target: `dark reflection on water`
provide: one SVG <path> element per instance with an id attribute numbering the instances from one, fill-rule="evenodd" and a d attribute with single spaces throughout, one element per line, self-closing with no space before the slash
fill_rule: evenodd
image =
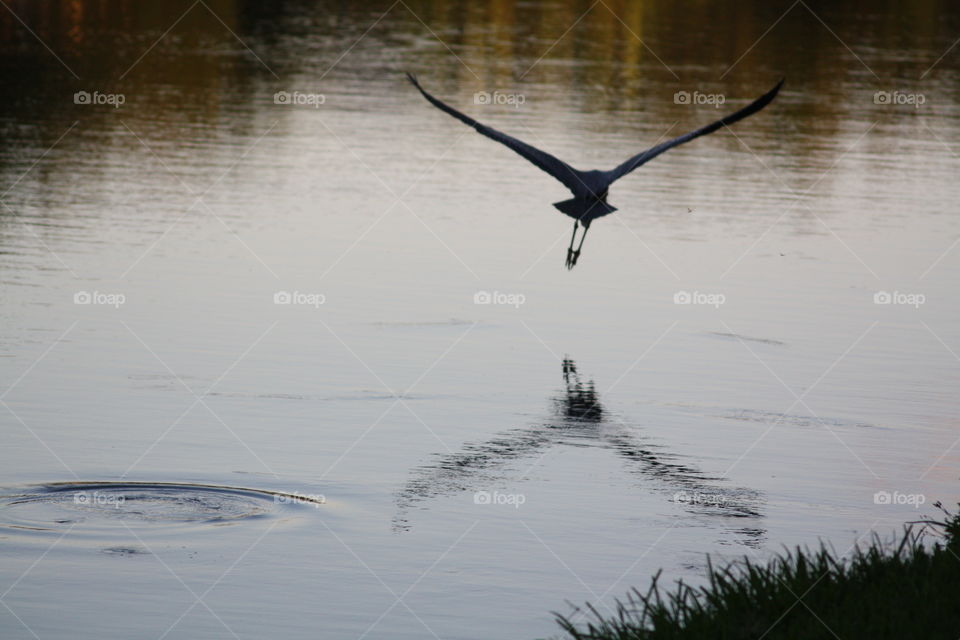
<path id="1" fill-rule="evenodd" d="M 559 120 L 573 114 L 591 114 L 590 135 L 617 135 L 616 142 L 568 159 L 575 166 L 604 166 L 655 142 L 668 126 L 679 132 L 711 121 L 717 112 L 709 107 L 677 108 L 675 91 L 719 91 L 738 103 L 760 94 L 782 75 L 789 80 L 776 108 L 738 134 L 770 166 L 795 190 L 811 184 L 875 122 L 864 144 L 878 170 L 888 167 L 885 153 L 920 132 L 919 115 L 956 113 L 958 56 L 944 54 L 960 30 L 960 15 L 944 1 L 792 5 L 774 3 L 562 2 L 526 3 L 497 2 L 319 3 L 297 0 L 263 3 L 223 0 L 151 3 L 121 0 L 67 2 L 16 0 L 0 13 L 0 78 L 6 90 L 0 105 L 0 185 L 6 191 L 0 225 L 17 221 L 43 228 L 44 237 L 82 238 L 105 209 L 118 210 L 117 183 L 125 184 L 125 220 L 148 216 L 143 200 L 180 196 L 184 185 L 206 185 L 232 167 L 240 153 L 265 135 L 264 145 L 299 134 L 285 129 L 292 110 L 278 109 L 272 98 L 278 90 L 315 90 L 329 95 L 324 113 L 377 115 L 371 126 L 387 132 L 410 125 L 399 105 L 414 99 L 402 79 L 403 70 L 420 71 L 450 102 L 469 108 L 476 90 L 524 92 L 528 102 L 521 114 L 539 113 L 546 131 L 563 131 Z M 930 110 L 890 108 L 872 101 L 875 90 L 919 90 L 925 91 Z M 126 102 L 118 108 L 74 104 L 77 91 L 122 94 Z M 955 140 L 960 117 L 937 122 L 933 129 L 939 140 Z M 703 171 L 670 176 L 672 188 L 690 187 Z M 338 140 L 319 125 L 310 135 L 330 143 L 332 152 L 343 153 Z M 30 230 L 17 227 L 7 245 L 36 243 Z M 731 178 L 743 169 L 732 163 L 709 169 Z M 369 141 L 335 127 L 360 151 Z M 416 122 L 425 129 L 435 126 L 430 114 L 417 110 Z M 728 136 L 720 145 L 742 151 L 739 141 Z M 503 127 L 522 137 L 526 125 Z M 559 135 L 544 146 L 558 153 Z M 931 139 L 936 152 L 944 152 L 940 141 Z M 691 38 L 708 45 L 690 47 Z M 832 189 L 829 178 L 818 190 Z M 77 228 L 64 229 L 68 217 Z"/>
<path id="2" fill-rule="evenodd" d="M 402 107 L 416 102 L 401 72 L 418 71 L 442 95 L 481 119 L 566 157 L 574 166 L 608 166 L 657 141 L 666 130 L 686 131 L 716 118 L 711 107 L 679 108 L 672 97 L 678 91 L 723 92 L 733 106 L 758 95 L 783 75 L 789 79 L 777 106 L 734 137 L 724 135 L 663 162 L 681 162 L 714 146 L 743 153 L 749 147 L 773 173 L 755 182 L 754 207 L 782 207 L 785 188 L 800 190 L 817 183 L 819 195 L 845 197 L 853 182 L 835 183 L 835 163 L 855 145 L 864 150 L 862 177 L 891 174 L 890 152 L 949 154 L 941 141 L 957 139 L 958 54 L 940 57 L 960 33 L 960 16 L 945 1 L 812 4 L 790 8 L 774 3 L 705 3 L 629 2 L 461 3 L 410 1 L 407 6 L 372 2 L 317 3 L 298 0 L 264 3 L 218 0 L 197 4 L 187 0 L 147 5 L 131 0 L 40 2 L 17 0 L 0 12 L 0 79 L 6 89 L 0 108 L 1 264 L 21 256 L 10 282 L 26 283 L 39 258 L 46 268 L 63 268 L 47 251 L 85 253 L 102 243 L 103 220 L 128 230 L 127 243 L 148 246 L 165 230 L 148 223 L 188 210 L 193 201 L 185 186 L 197 192 L 212 186 L 208 201 L 244 202 L 240 187 L 269 195 L 283 178 L 264 179 L 295 154 L 264 168 L 242 157 L 253 145 L 263 149 L 307 135 L 322 162 L 338 164 L 344 141 L 377 172 L 392 173 L 400 159 L 382 153 L 383 137 L 415 126 L 427 134 L 436 126 L 434 114 Z M 683 193 L 736 178 L 752 157 L 741 162 L 712 163 L 698 171 L 672 172 L 666 183 L 639 175 L 618 188 Z M 329 99 L 309 131 L 294 123 L 294 111 L 273 104 L 275 91 L 312 89 Z M 924 91 L 929 109 L 895 108 L 872 101 L 876 90 Z M 525 94 L 525 108 L 477 110 L 473 93 L 498 90 Z M 120 108 L 74 104 L 76 91 L 122 94 L 126 102 Z M 799 234 L 821 229 L 801 207 L 784 221 Z M 365 190 L 367 186 L 333 172 L 327 181 L 342 190 Z M 634 196 L 619 195 L 626 221 L 644 207 Z M 851 208 L 826 206 L 817 212 L 827 222 Z M 929 194 L 945 169 L 922 176 Z M 543 126 L 531 137 L 532 114 Z M 931 113 L 944 117 L 925 125 Z M 905 147 L 903 140 L 926 140 Z M 708 45 L 690 47 L 691 38 Z"/>
<path id="3" fill-rule="evenodd" d="M 654 445 L 642 443 L 633 430 L 605 411 L 592 381 L 582 382 L 573 359 L 565 358 L 562 365 L 565 388 L 554 400 L 555 412 L 553 418 L 533 427 L 508 431 L 484 442 L 466 444 L 459 453 L 440 455 L 432 462 L 414 471 L 413 476 L 397 495 L 398 512 L 394 519 L 394 528 L 399 531 L 412 529 L 409 512 L 423 502 L 443 496 L 486 490 L 506 482 L 522 480 L 524 474 L 508 468 L 511 462 L 530 458 L 534 464 L 553 446 L 595 446 L 610 450 L 622 458 L 629 472 L 640 478 L 642 487 L 678 504 L 691 515 L 707 517 L 709 522 L 726 533 L 733 532 L 738 543 L 758 547 L 764 539 L 762 493 L 751 489 L 726 486 L 721 479 L 706 475 L 691 464 L 679 462 L 679 456 Z"/>
<path id="4" fill-rule="evenodd" d="M 658 124 L 678 121 L 677 130 L 702 120 L 707 110 L 677 110 L 671 95 L 681 89 L 721 90 L 736 99 L 757 95 L 783 74 L 789 78 L 787 92 L 802 92 L 806 99 L 792 107 L 789 115 L 816 130 L 819 136 L 789 135 L 779 141 L 792 156 L 821 152 L 824 139 L 850 126 L 843 119 L 868 113 L 882 119 L 898 120 L 906 114 L 871 103 L 872 91 L 919 84 L 957 98 L 956 56 L 946 56 L 931 75 L 924 75 L 960 32 L 960 19 L 952 4 L 941 0 L 827 3 L 792 4 L 727 2 L 707 3 L 629 2 L 464 3 L 412 1 L 405 6 L 382 2 L 313 2 L 294 0 L 266 3 L 224 0 L 195 3 L 185 0 L 150 4 L 129 0 L 53 2 L 15 0 L 0 15 L 0 75 L 7 90 L 0 106 L 0 125 L 5 143 L 0 163 L 17 162 L 16 147 L 47 148 L 77 119 L 90 137 L 94 129 L 122 132 L 121 117 L 137 132 L 145 122 L 186 143 L 198 134 L 181 128 L 186 123 L 228 127 L 236 136 L 257 135 L 263 131 L 250 112 L 269 110 L 273 92 L 296 81 L 334 93 L 366 93 L 365 110 L 384 110 L 372 96 L 386 89 L 397 91 L 402 70 L 429 72 L 446 95 L 458 87 L 466 99 L 479 88 L 523 91 L 538 101 L 561 102 L 566 112 L 625 114 Z M 72 103 L 72 93 L 80 89 L 125 93 L 128 102 L 120 109 L 85 109 Z M 762 36 L 777 46 L 755 48 Z M 616 117 L 596 124 L 611 131 Z M 710 44 L 691 48 L 691 39 Z M 80 142 L 69 136 L 66 147 Z"/>
<path id="5" fill-rule="evenodd" d="M 596 392 L 593 379 L 585 385 L 580 381 L 575 362 L 571 359 L 565 358 L 562 363 L 564 381 L 566 385 L 566 394 L 556 399 L 557 407 L 557 413 L 569 419 L 574 419 L 600 423 L 603 419 L 603 410 Z"/>

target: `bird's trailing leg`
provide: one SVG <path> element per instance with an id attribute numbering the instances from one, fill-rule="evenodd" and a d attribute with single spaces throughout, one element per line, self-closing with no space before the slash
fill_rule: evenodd
<path id="1" fill-rule="evenodd" d="M 578 222 L 575 222 L 574 232 L 568 252 L 566 263 L 568 270 L 573 268 L 576 264 L 580 254 L 589 227 L 588 223 L 583 225 L 584 230 L 581 236 L 580 241 L 576 250 L 573 250 L 573 245 L 576 234 Z"/>
<path id="2" fill-rule="evenodd" d="M 576 235 L 579 225 L 579 221 L 575 221 L 573 232 L 568 250 L 565 264 L 568 269 L 572 269 L 575 263 L 575 261 L 573 257 L 574 253 L 573 246 L 575 241 Z"/>

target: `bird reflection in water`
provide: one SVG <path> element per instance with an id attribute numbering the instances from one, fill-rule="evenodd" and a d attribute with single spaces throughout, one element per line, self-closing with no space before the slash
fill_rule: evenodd
<path id="1" fill-rule="evenodd" d="M 511 468 L 511 461 L 540 456 L 553 446 L 597 446 L 613 451 L 622 459 L 631 474 L 639 477 L 643 488 L 663 496 L 665 501 L 676 503 L 690 517 L 711 519 L 714 525 L 733 535 L 737 543 L 759 547 L 766 533 L 760 526 L 763 516 L 758 509 L 763 497 L 755 490 L 727 486 L 721 478 L 709 477 L 693 466 L 679 462 L 677 456 L 654 444 L 641 443 L 635 431 L 604 409 L 592 380 L 582 382 L 573 359 L 565 358 L 562 364 L 564 388 L 554 400 L 555 414 L 551 419 L 535 426 L 503 432 L 484 442 L 465 444 L 459 452 L 437 455 L 432 462 L 414 470 L 410 479 L 397 494 L 397 513 L 394 519 L 394 530 L 402 531 L 411 529 L 410 512 L 432 499 L 463 493 L 481 491 L 524 479 L 524 472 Z M 700 500 L 697 496 L 709 496 L 709 500 Z"/>
<path id="2" fill-rule="evenodd" d="M 595 390 L 595 383 L 591 380 L 586 385 L 582 384 L 577 373 L 575 361 L 566 357 L 563 361 L 563 375 L 566 386 L 566 395 L 557 399 L 560 406 L 560 413 L 567 418 L 595 422 L 600 422 L 603 418 L 603 411 Z"/>

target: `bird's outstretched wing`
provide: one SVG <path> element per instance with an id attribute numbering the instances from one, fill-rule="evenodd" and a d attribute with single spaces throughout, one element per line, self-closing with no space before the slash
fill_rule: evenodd
<path id="1" fill-rule="evenodd" d="M 657 145 L 632 157 L 612 170 L 606 173 L 611 183 L 664 152 L 674 147 L 699 137 L 713 132 L 723 127 L 734 123 L 753 114 L 767 106 L 774 99 L 784 82 L 782 78 L 771 90 L 747 106 L 713 123 Z"/>
<path id="2" fill-rule="evenodd" d="M 441 101 L 433 96 L 421 87 L 414 75 L 407 73 L 407 77 L 410 81 L 431 104 L 468 125 L 475 128 L 477 132 L 506 146 L 561 182 L 576 195 L 582 195 L 589 192 L 580 176 L 578 171 L 554 156 L 508 135 L 482 124 Z"/>

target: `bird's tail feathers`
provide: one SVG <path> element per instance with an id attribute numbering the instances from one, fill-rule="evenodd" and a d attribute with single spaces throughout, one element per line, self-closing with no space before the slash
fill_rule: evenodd
<path id="1" fill-rule="evenodd" d="M 617 211 L 617 208 L 601 200 L 589 199 L 574 198 L 559 202 L 553 204 L 556 208 L 565 214 L 578 220 L 584 219 L 588 221 Z"/>

